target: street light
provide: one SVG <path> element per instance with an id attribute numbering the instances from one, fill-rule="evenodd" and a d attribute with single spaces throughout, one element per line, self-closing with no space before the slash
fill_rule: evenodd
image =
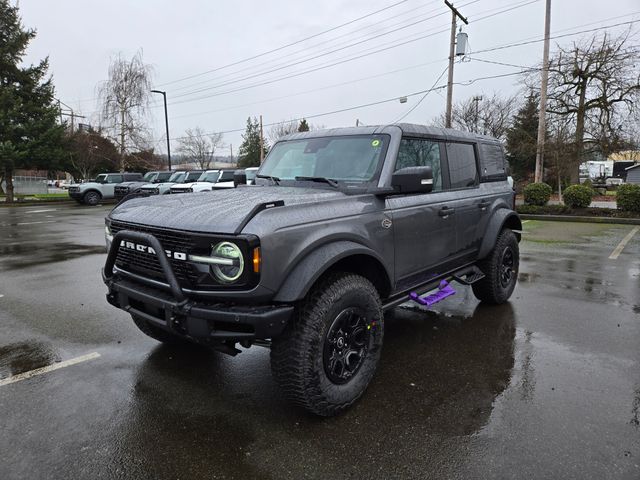
<path id="1" fill-rule="evenodd" d="M 152 94 L 153 93 L 163 94 L 164 104 L 165 119 L 166 133 L 167 149 L 168 165 L 168 169 L 171 170 L 171 164 L 170 143 L 169 132 L 168 119 L 167 106 L 166 91 L 155 90 L 151 90 Z"/>

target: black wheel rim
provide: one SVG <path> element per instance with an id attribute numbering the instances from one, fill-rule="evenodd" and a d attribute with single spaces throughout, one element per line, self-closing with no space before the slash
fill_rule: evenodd
<path id="1" fill-rule="evenodd" d="M 362 311 L 357 308 L 349 308 L 344 310 L 334 319 L 325 337 L 323 358 L 325 371 L 330 381 L 336 384 L 344 384 L 348 382 L 355 376 L 362 365 L 368 352 L 370 337 L 370 327 Z"/>
<path id="2" fill-rule="evenodd" d="M 515 270 L 515 258 L 514 253 L 511 247 L 506 247 L 502 255 L 502 260 L 500 264 L 499 271 L 499 277 L 502 288 L 507 288 L 514 281 L 516 273 Z"/>

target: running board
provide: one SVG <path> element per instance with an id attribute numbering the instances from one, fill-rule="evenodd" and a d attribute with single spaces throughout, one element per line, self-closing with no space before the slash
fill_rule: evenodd
<path id="1" fill-rule="evenodd" d="M 409 296 L 411 300 L 412 300 L 424 306 L 431 306 L 441 301 L 450 296 L 454 295 L 456 292 L 446 280 L 442 280 L 439 285 L 437 291 L 425 297 L 422 297 L 415 292 L 410 292 Z"/>
<path id="2" fill-rule="evenodd" d="M 484 273 L 476 266 L 474 265 L 462 271 L 455 272 L 452 276 L 453 279 L 462 284 L 467 285 L 471 285 L 476 282 L 484 278 L 485 277 Z"/>

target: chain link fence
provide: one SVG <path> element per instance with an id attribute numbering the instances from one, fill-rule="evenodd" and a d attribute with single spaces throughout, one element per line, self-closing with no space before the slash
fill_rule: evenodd
<path id="1" fill-rule="evenodd" d="M 14 194 L 30 195 L 35 194 L 44 194 L 48 193 L 47 178 L 40 176 L 15 176 L 13 181 L 14 187 Z M 2 186 L 3 191 L 6 192 L 6 182 L 3 181 Z"/>

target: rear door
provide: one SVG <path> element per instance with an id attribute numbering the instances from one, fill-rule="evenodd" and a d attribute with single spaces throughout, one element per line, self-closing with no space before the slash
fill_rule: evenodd
<path id="1" fill-rule="evenodd" d="M 102 186 L 102 192 L 103 198 L 107 198 L 114 197 L 114 193 L 115 185 L 124 181 L 123 175 L 119 174 L 107 175 L 107 183 Z"/>
<path id="2" fill-rule="evenodd" d="M 448 141 L 446 146 L 447 160 L 451 193 L 455 194 L 451 205 L 455 209 L 456 225 L 456 259 L 461 264 L 474 259 L 479 249 L 488 220 L 490 207 L 492 200 L 491 195 L 480 186 L 480 174 L 478 149 L 477 144 L 454 141 Z"/>
<path id="3" fill-rule="evenodd" d="M 455 217 L 446 213 L 450 205 L 450 196 L 446 190 L 446 178 L 443 174 L 442 161 L 445 147 L 444 142 L 422 138 L 402 138 L 394 171 L 408 166 L 431 166 L 433 171 L 433 191 L 426 194 L 414 194 L 391 196 L 386 199 L 386 212 L 392 219 L 394 238 L 396 289 L 405 289 L 425 281 L 445 265 L 456 250 Z"/>

